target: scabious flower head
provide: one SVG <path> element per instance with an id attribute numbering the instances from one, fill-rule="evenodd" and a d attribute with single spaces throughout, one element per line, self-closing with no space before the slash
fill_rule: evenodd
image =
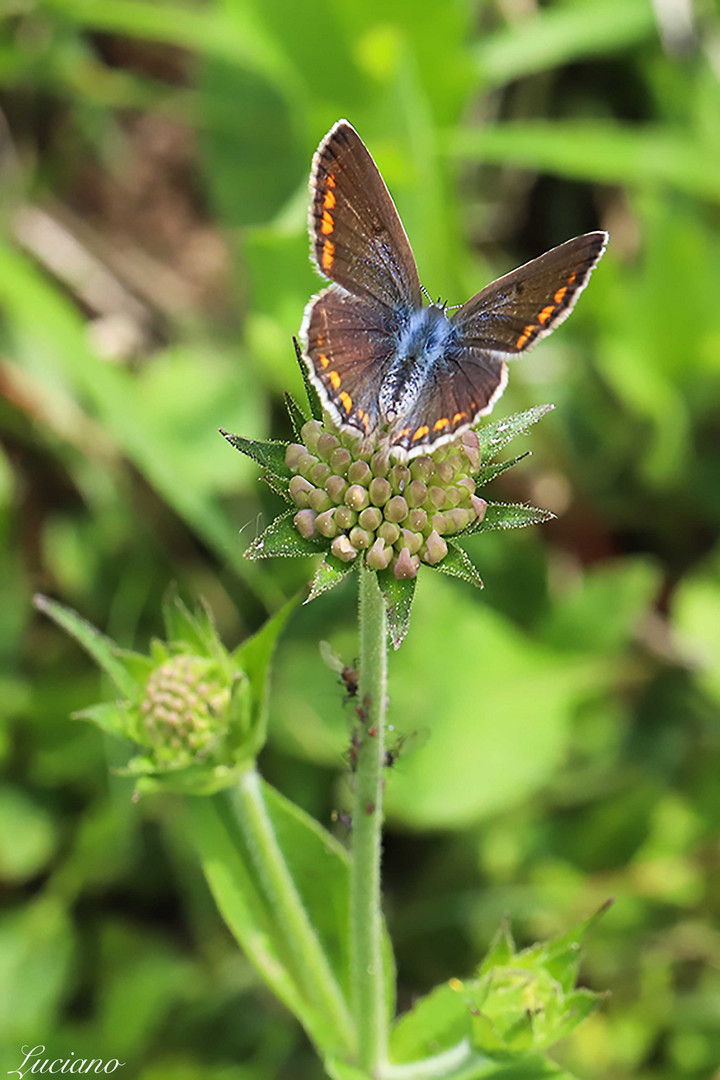
<path id="1" fill-rule="evenodd" d="M 542 417 L 553 406 L 542 406 L 497 422 L 467 430 L 453 442 L 406 462 L 394 460 L 378 439 L 373 445 L 363 436 L 338 429 L 324 410 L 296 347 L 308 395 L 311 417 L 287 394 L 286 401 L 296 437 L 292 442 L 251 440 L 223 431 L 230 444 L 263 466 L 263 478 L 291 507 L 273 521 L 245 552 L 247 558 L 322 554 L 323 558 L 314 575 L 308 600 L 315 599 L 360 565 L 376 573 L 387 603 L 390 633 L 397 648 L 407 629 L 414 587 L 419 570 L 423 565 L 482 587 L 481 578 L 459 542 L 464 537 L 483 530 L 512 528 L 548 520 L 553 514 L 522 504 L 486 501 L 484 489 L 494 477 L 521 459 L 497 462 L 496 455 L 503 446 Z"/>
<path id="2" fill-rule="evenodd" d="M 228 716 L 232 685 L 227 679 L 224 671 L 212 660 L 199 656 L 180 654 L 171 657 L 152 672 L 146 682 L 140 706 L 140 717 L 143 730 L 158 761 L 187 766 L 204 759 L 212 753 L 213 747 L 222 743 L 228 731 Z"/>
<path id="3" fill-rule="evenodd" d="M 374 571 L 390 570 L 398 580 L 416 577 L 421 562 L 435 567 L 448 555 L 447 539 L 484 520 L 487 502 L 476 495 L 476 483 L 471 474 L 478 471 L 481 463 L 478 433 L 468 430 L 456 443 L 406 463 L 394 462 L 384 450 L 362 450 L 358 439 L 343 432 L 332 433 L 318 420 L 309 420 L 299 429 L 302 441 L 288 444 L 284 462 L 292 475 L 287 486 L 290 497 L 299 509 L 292 518 L 296 529 L 304 538 L 325 537 L 333 557 L 347 564 L 359 559 Z"/>
<path id="4" fill-rule="evenodd" d="M 138 790 L 166 789 L 196 794 L 209 794 L 234 783 L 241 772 L 252 767 L 266 736 L 266 674 L 274 643 L 294 603 L 290 601 L 255 636 L 231 652 L 222 645 L 209 611 L 203 606 L 192 612 L 174 595 L 165 604 L 166 641 L 153 640 L 149 656 L 122 649 L 73 612 L 45 597 L 36 597 L 36 606 L 72 635 L 89 652 L 114 682 L 119 697 L 86 709 L 76 716 L 97 723 L 105 732 L 121 736 L 137 749 L 122 772 L 136 778 Z"/>

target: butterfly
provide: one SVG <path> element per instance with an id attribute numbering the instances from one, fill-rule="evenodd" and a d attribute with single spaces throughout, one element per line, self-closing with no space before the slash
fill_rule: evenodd
<path id="1" fill-rule="evenodd" d="M 331 417 L 341 430 L 361 434 L 368 445 L 379 445 L 401 460 L 425 454 L 451 441 L 491 411 L 507 384 L 507 358 L 526 351 L 567 319 L 603 252 L 609 235 L 600 230 L 567 241 L 490 284 L 449 315 L 447 304 L 425 304 L 413 252 L 392 199 L 368 149 L 348 120 L 339 120 L 320 143 L 311 164 L 309 226 L 312 259 L 318 271 L 333 283 L 307 303 L 300 334 L 303 355 L 310 377 Z"/>

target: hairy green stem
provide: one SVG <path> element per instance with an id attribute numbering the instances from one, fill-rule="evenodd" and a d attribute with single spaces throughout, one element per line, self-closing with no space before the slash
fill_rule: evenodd
<path id="1" fill-rule="evenodd" d="M 349 1053 L 355 1047 L 355 1030 L 345 997 L 314 929 L 280 847 L 263 795 L 260 775 L 252 768 L 243 774 L 236 789 L 234 801 L 240 824 L 266 891 L 297 960 L 302 983 L 310 997 L 339 1035 Z"/>
<path id="2" fill-rule="evenodd" d="M 360 565 L 359 630 L 360 634 L 359 699 L 362 719 L 355 775 L 355 800 L 353 816 L 350 900 L 353 1007 L 358 1039 L 358 1065 L 372 1076 L 378 1076 L 387 1059 L 387 1014 L 383 960 L 383 930 L 380 881 L 383 779 L 387 682 L 387 632 L 385 603 L 374 573 Z"/>

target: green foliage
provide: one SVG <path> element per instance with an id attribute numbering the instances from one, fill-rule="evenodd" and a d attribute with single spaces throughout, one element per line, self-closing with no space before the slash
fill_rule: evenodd
<path id="1" fill-rule="evenodd" d="M 474 977 L 465 980 L 453 979 L 419 1000 L 394 1026 L 391 1048 L 392 1060 L 404 1064 L 429 1055 L 445 1065 L 436 1075 L 455 1076 L 458 1072 L 468 1080 L 514 1075 L 538 1078 L 556 1073 L 542 1052 L 570 1034 L 599 1004 L 599 995 L 575 987 L 578 972 L 580 943 L 588 922 L 579 928 L 549 942 L 518 951 L 506 925 L 502 926 Z"/>
<path id="2" fill-rule="evenodd" d="M 290 348 L 307 298 L 321 286 L 309 266 L 305 224 L 307 171 L 314 146 L 333 121 L 346 114 L 370 145 L 396 199 L 430 293 L 460 303 L 497 274 L 590 227 L 608 226 L 611 246 L 570 321 L 528 357 L 512 363 L 509 390 L 486 425 L 549 400 L 557 407 L 524 443 L 535 453 L 493 481 L 498 504 L 548 506 L 558 520 L 512 535 L 489 529 L 461 541 L 486 582 L 482 594 L 438 574 L 419 581 L 410 636 L 391 662 L 390 720 L 407 740 L 387 778 L 388 810 L 385 874 L 403 1010 L 453 970 L 465 985 L 506 910 L 522 944 L 560 934 L 613 894 L 618 901 L 588 941 L 581 983 L 612 996 L 550 1054 L 559 1064 L 487 1065 L 488 1075 L 623 1080 L 708 1080 L 720 1059 L 716 870 L 720 592 L 718 204 L 720 92 L 711 49 L 720 29 L 713 4 L 698 3 L 685 29 L 649 0 L 568 0 L 536 5 L 410 3 L 182 3 L 178 0 L 9 0 L 0 25 L 2 381 L 0 479 L 0 836 L 0 1059 L 12 1069 L 28 1041 L 104 1057 L 117 1052 L 146 1080 L 260 1080 L 317 1076 L 317 1065 L 294 1019 L 264 996 L 256 969 L 231 942 L 188 850 L 186 817 L 131 794 L 124 753 L 96 726 L 67 719 L 105 696 L 89 660 L 31 608 L 35 590 L 52 593 L 135 650 L 164 635 L 158 614 L 167 581 L 211 600 L 224 641 L 246 641 L 310 576 L 303 561 L 248 562 L 242 552 L 279 513 L 280 499 L 256 484 L 259 468 L 216 435 L 219 427 L 259 441 L 293 438 L 281 394 L 306 401 Z M 262 765 L 271 782 L 322 823 L 346 805 L 353 705 L 316 653 L 323 638 L 351 665 L 358 649 L 351 631 L 355 581 L 330 562 L 316 572 L 317 602 L 299 609 L 277 656 Z M 457 991 L 441 988 L 448 1032 L 429 1053 L 451 1049 Z M 139 679 L 143 660 L 122 651 L 109 660 Z M 119 721 L 107 707 L 92 714 L 106 733 Z"/>

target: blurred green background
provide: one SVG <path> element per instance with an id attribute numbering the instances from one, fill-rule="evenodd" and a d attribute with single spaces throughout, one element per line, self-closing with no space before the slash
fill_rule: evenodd
<path id="1" fill-rule="evenodd" d="M 583 982 L 612 995 L 555 1056 L 582 1080 L 704 1080 L 720 1076 L 720 784 L 720 15 L 711 0 L 363 0 L 207 0 L 4 0 L 0 28 L 0 433 L 0 766 L 0 1071 L 18 1067 L 22 1044 L 128 1062 L 122 1075 L 152 1080 L 303 1080 L 321 1074 L 301 1031 L 260 985 L 218 918 L 187 844 L 180 801 L 132 801 L 127 783 L 108 773 L 122 753 L 68 714 L 98 698 L 98 674 L 73 643 L 32 613 L 29 599 L 38 588 L 70 604 L 125 645 L 143 649 L 159 629 L 158 602 L 169 581 L 211 602 L 228 645 L 233 645 L 309 577 L 310 563 L 248 564 L 241 552 L 278 507 L 252 466 L 218 437 L 219 426 L 251 436 L 290 436 L 281 392 L 300 389 L 290 341 L 317 281 L 309 265 L 305 224 L 307 175 L 314 146 L 337 117 L 348 116 L 371 149 L 398 203 L 428 291 L 458 304 L 496 275 L 589 228 L 609 228 L 611 245 L 570 322 L 529 357 L 515 363 L 496 417 L 550 400 L 558 406 L 524 441 L 535 455 L 494 486 L 493 497 L 528 500 L 556 511 L 557 521 L 523 533 L 480 535 L 467 545 L 486 583 L 484 594 L 423 574 L 408 641 L 391 660 L 391 723 L 409 737 L 389 778 L 385 884 L 404 1007 L 439 980 L 470 972 L 505 913 L 522 943 L 566 929 L 613 895 L 617 901 L 588 940 Z M 349 797 L 345 752 L 352 713 L 316 645 L 324 637 L 352 662 L 354 598 L 349 585 L 297 612 L 278 653 L 265 775 L 327 825 Z"/>

